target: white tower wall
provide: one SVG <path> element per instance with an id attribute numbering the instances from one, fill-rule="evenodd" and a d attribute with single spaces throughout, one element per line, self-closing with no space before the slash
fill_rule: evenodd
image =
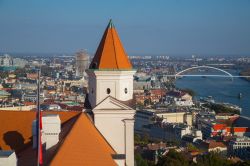
<path id="1" fill-rule="evenodd" d="M 121 161 L 123 160 L 118 160 L 117 164 L 119 165 L 123 165 L 125 164 L 121 164 L 125 162 L 127 166 L 134 166 L 134 118 L 135 110 L 129 110 L 124 108 L 124 110 L 113 107 L 113 109 L 109 107 L 109 110 L 105 109 L 105 108 L 98 110 L 93 110 L 95 119 L 95 125 L 97 128 L 117 153 L 119 155 L 125 154 L 125 158 L 123 162 Z"/>
<path id="2" fill-rule="evenodd" d="M 88 70 L 87 72 L 89 76 L 89 100 L 91 104 L 92 108 L 94 107 L 105 98 L 110 95 L 111 96 L 119 100 L 123 101 L 127 101 L 133 99 L 133 75 L 134 75 L 136 71 L 132 70 L 126 71 L 113 71 L 93 70 Z M 110 93 L 109 94 L 108 89 L 110 89 Z"/>

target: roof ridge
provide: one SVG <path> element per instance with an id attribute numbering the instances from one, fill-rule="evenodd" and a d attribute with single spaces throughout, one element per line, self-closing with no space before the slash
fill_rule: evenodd
<path id="1" fill-rule="evenodd" d="M 114 41 L 114 38 L 112 28 L 111 29 L 111 33 L 112 39 L 114 50 L 115 58 L 116 60 L 115 60 L 117 68 L 119 68 L 117 61 L 117 55 L 116 48 L 115 49 L 116 45 Z"/>
<path id="2" fill-rule="evenodd" d="M 115 165 L 115 161 L 113 160 L 111 155 L 115 152 L 106 142 L 102 137 L 98 131 L 85 113 L 81 113 L 63 142 L 55 156 L 50 163 L 50 165 L 73 165 L 71 164 L 78 165 L 99 165 L 104 162 L 110 165 Z M 93 146 L 98 146 L 98 149 L 97 149 Z M 95 160 L 97 156 L 98 160 Z"/>
<path id="3" fill-rule="evenodd" d="M 97 49 L 94 57 L 90 65 L 89 69 L 111 69 L 115 70 L 124 69 L 132 70 L 132 65 L 127 55 L 120 39 L 112 21 L 111 19 L 104 33 Z"/>
<path id="4" fill-rule="evenodd" d="M 107 37 L 106 39 L 105 37 L 108 33 L 109 26 L 107 26 L 106 30 L 104 32 L 103 36 L 97 49 L 96 54 L 97 54 L 99 50 L 99 45 L 100 47 L 102 43 L 104 45 L 101 47 L 104 47 Z M 102 60 L 103 56 L 101 56 L 100 55 L 99 62 L 97 65 L 98 69 L 99 68 L 101 60 Z M 100 54 L 102 55 L 104 50 L 105 49 L 101 49 L 101 53 Z"/>
<path id="5" fill-rule="evenodd" d="M 109 95 L 107 96 L 95 106 L 92 110 L 92 111 L 96 109 L 94 108 L 96 108 L 100 105 L 106 100 L 109 98 L 111 101 L 116 101 L 119 105 L 120 103 L 120 106 L 124 107 L 128 110 L 135 110 L 129 106 L 121 101 L 110 95 Z"/>

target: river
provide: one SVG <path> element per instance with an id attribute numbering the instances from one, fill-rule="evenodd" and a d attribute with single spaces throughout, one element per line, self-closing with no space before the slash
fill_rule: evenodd
<path id="1" fill-rule="evenodd" d="M 222 102 L 231 103 L 239 106 L 243 109 L 241 115 L 250 117 L 250 82 L 245 80 L 241 78 L 233 78 L 233 81 L 231 78 L 209 77 L 183 77 L 181 78 L 176 80 L 176 87 L 184 89 L 185 88 L 191 89 L 196 93 L 195 98 L 198 99 L 202 97 L 212 96 L 215 100 L 217 102 Z M 215 71 L 208 70 L 206 71 L 194 71 L 187 73 L 190 74 L 204 74 L 208 75 L 219 74 L 223 74 L 223 73 Z M 238 75 L 239 72 L 235 70 L 226 70 L 233 75 Z M 240 100 L 238 97 L 239 93 L 242 93 L 242 97 Z"/>

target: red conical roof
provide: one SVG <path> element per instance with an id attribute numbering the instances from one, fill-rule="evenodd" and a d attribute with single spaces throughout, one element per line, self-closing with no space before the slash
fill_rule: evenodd
<path id="1" fill-rule="evenodd" d="M 128 57 L 124 49 L 117 33 L 113 24 L 111 20 L 110 21 L 105 31 L 101 41 L 99 45 L 95 55 L 91 63 L 89 68 L 92 69 L 118 69 L 123 69 L 127 70 L 128 69 L 132 69 L 132 66 Z"/>

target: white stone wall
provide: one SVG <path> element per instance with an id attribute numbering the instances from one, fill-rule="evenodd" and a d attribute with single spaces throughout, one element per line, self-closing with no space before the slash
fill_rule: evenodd
<path id="1" fill-rule="evenodd" d="M 126 160 L 126 164 L 129 166 L 134 166 L 134 131 L 133 133 L 134 129 L 134 119 L 127 119 L 123 120 L 125 128 L 125 148 Z"/>
<path id="2" fill-rule="evenodd" d="M 94 122 L 96 127 L 105 138 L 108 142 L 111 145 L 118 155 L 125 155 L 126 157 L 126 165 L 131 166 L 135 165 L 134 164 L 134 120 L 135 110 L 134 110 L 127 106 L 121 103 L 115 99 L 111 97 L 108 97 L 102 102 L 93 109 L 94 117 Z M 124 162 L 121 160 L 115 160 L 119 165 Z"/>
<path id="3" fill-rule="evenodd" d="M 125 110 L 124 112 L 121 112 L 120 109 L 118 114 L 115 110 L 113 111 L 99 110 L 101 111 L 95 112 L 94 111 L 95 117 L 95 125 L 105 138 L 115 150 L 118 154 L 125 154 L 125 124 L 123 120 L 126 119 L 133 119 L 133 116 L 134 110 L 129 111 Z M 126 131 L 128 132 L 133 132 L 131 133 L 135 132 L 133 130 L 131 131 Z"/>
<path id="4" fill-rule="evenodd" d="M 7 156 L 1 156 L 0 154 L 0 166 L 17 166 L 17 158 L 15 153 L 13 150 L 13 153 Z"/>
<path id="5" fill-rule="evenodd" d="M 192 121 L 193 123 L 192 114 L 190 114 L 186 113 L 185 115 L 184 113 L 184 122 L 188 124 L 186 125 L 192 126 L 193 125 Z"/>
<path id="6" fill-rule="evenodd" d="M 132 99 L 133 97 L 133 76 L 136 71 L 132 70 L 126 71 L 110 71 L 92 70 L 88 70 L 87 72 L 89 76 L 89 99 L 92 107 L 94 107 L 105 98 L 110 95 L 111 96 L 117 99 L 122 101 L 126 101 Z M 110 94 L 106 93 L 108 88 L 110 89 Z M 125 88 L 127 88 L 127 93 L 125 93 Z"/>
<path id="7" fill-rule="evenodd" d="M 59 140 L 59 135 L 61 131 L 61 122 L 59 116 L 54 114 L 52 115 L 46 115 L 42 117 L 42 127 L 43 127 L 42 131 L 42 135 L 41 140 L 42 138 L 42 143 L 45 143 L 46 145 L 46 149 L 48 149 L 57 144 Z M 36 124 L 36 120 L 34 120 L 32 125 L 33 141 L 33 148 L 36 148 L 37 146 L 37 141 Z"/>
<path id="8" fill-rule="evenodd" d="M 166 120 L 166 122 L 173 123 L 182 123 L 186 122 L 183 120 L 185 120 L 184 117 L 185 112 L 165 112 L 163 113 L 157 113 L 156 115 L 161 118 L 163 117 L 164 120 Z"/>

